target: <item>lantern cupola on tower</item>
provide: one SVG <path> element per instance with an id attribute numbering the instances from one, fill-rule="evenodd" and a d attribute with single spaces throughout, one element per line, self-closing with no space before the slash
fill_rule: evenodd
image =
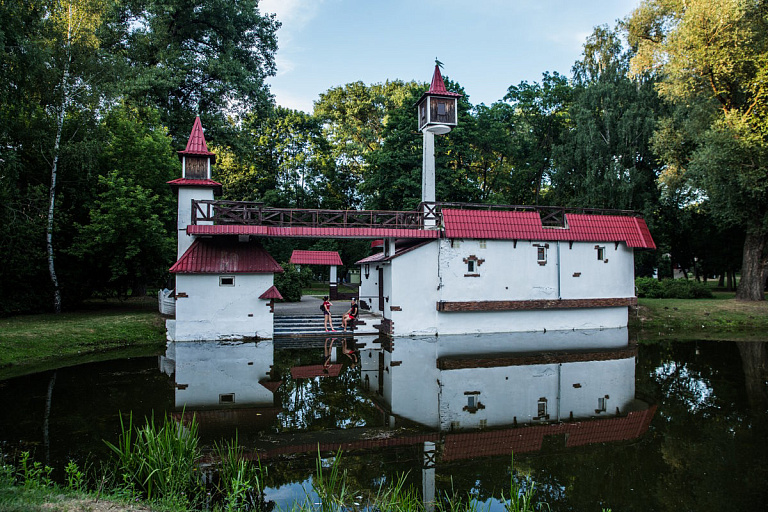
<path id="1" fill-rule="evenodd" d="M 457 101 L 461 94 L 448 91 L 445 86 L 440 70 L 440 63 L 436 60 L 432 81 L 429 90 L 424 93 L 417 104 L 418 108 L 419 131 L 427 130 L 438 135 L 448 133 L 452 127 L 457 125 Z"/>
<path id="2" fill-rule="evenodd" d="M 177 152 L 182 162 L 182 178 L 187 179 L 204 180 L 211 179 L 211 164 L 215 162 L 215 155 L 208 150 L 199 116 L 197 116 L 194 122 L 192 130 L 185 150 Z"/>

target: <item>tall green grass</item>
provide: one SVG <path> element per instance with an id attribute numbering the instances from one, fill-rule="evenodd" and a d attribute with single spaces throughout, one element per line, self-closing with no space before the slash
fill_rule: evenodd
<path id="1" fill-rule="evenodd" d="M 216 481 L 215 486 L 216 496 L 226 512 L 231 512 L 243 510 L 252 511 L 266 508 L 264 501 L 264 481 L 267 476 L 267 468 L 263 467 L 258 459 L 255 464 L 246 458 L 244 450 L 239 444 L 237 434 L 235 439 L 222 444 L 215 444 L 215 451 L 218 457 Z"/>
<path id="2" fill-rule="evenodd" d="M 113 470 L 114 476 L 126 492 L 135 494 L 139 497 L 173 504 L 184 505 L 200 502 L 203 488 L 198 472 L 198 465 L 202 455 L 198 445 L 198 426 L 194 417 L 185 426 L 183 420 L 177 423 L 165 416 L 162 426 L 158 427 L 153 418 L 147 420 L 144 426 L 134 429 L 132 414 L 130 414 L 126 425 L 121 415 L 121 433 L 117 445 L 104 441 L 115 456 Z"/>

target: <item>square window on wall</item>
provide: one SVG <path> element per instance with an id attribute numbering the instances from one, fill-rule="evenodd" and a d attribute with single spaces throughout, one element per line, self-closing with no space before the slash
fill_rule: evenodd
<path id="1" fill-rule="evenodd" d="M 219 279 L 219 286 L 226 287 L 236 286 L 235 285 L 235 277 L 233 276 L 220 276 Z"/>
<path id="2" fill-rule="evenodd" d="M 605 247 L 600 246 L 596 246 L 597 258 L 597 260 L 601 261 L 605 259 Z"/>
<path id="3" fill-rule="evenodd" d="M 537 261 L 541 264 L 546 263 L 547 260 L 546 249 L 545 247 L 538 247 L 537 250 Z"/>
<path id="4" fill-rule="evenodd" d="M 480 240 L 479 243 L 479 247 L 482 249 L 486 249 L 487 247 L 487 240 Z"/>
<path id="5" fill-rule="evenodd" d="M 547 401 L 543 399 L 538 400 L 537 409 L 537 414 L 540 419 L 544 419 L 547 415 Z"/>

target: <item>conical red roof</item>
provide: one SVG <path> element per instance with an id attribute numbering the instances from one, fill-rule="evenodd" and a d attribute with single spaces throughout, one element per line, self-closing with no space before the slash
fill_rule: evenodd
<path id="1" fill-rule="evenodd" d="M 442 96 L 457 97 L 461 97 L 462 94 L 451 92 L 446 89 L 440 70 L 438 65 L 436 63 L 430 88 L 427 92 L 427 94 L 437 95 Z"/>
<path id="2" fill-rule="evenodd" d="M 283 299 L 282 295 L 280 293 L 277 288 L 273 285 L 262 294 L 259 298 L 262 299 Z"/>
<path id="3" fill-rule="evenodd" d="M 210 156 L 214 156 L 214 154 L 208 150 L 204 135 L 200 118 L 198 115 L 194 122 L 192 130 L 185 150 L 183 151 L 178 151 L 179 155 L 189 155 Z"/>

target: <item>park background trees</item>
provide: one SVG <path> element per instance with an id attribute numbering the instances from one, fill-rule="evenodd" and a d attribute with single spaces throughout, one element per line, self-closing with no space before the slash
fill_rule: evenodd
<path id="1" fill-rule="evenodd" d="M 351 82 L 320 93 L 311 113 L 277 106 L 264 81 L 274 73 L 279 21 L 259 11 L 257 0 L 233 3 L 222 0 L 152 2 L 145 0 L 10 0 L 0 3 L 0 207 L 5 222 L 0 223 L 0 314 L 55 309 L 57 289 L 65 308 L 95 294 L 125 296 L 164 285 L 175 254 L 175 199 L 166 182 L 180 175 L 176 151 L 183 148 L 195 115 L 201 116 L 209 145 L 218 155 L 214 178 L 223 184 L 223 199 L 260 201 L 275 207 L 409 209 L 420 203 L 421 133 L 417 130 L 414 104 L 429 84 L 393 78 L 382 83 Z M 471 93 L 446 75 L 447 89 L 464 94 L 459 103 L 459 126 L 436 140 L 437 198 L 444 201 L 629 209 L 643 213 L 660 248 L 637 257 L 637 275 L 671 275 L 673 262 L 698 277 L 742 275 L 739 298 L 762 299 L 768 228 L 766 79 L 768 54 L 765 6 L 746 0 L 646 0 L 617 27 L 599 26 L 585 41 L 583 54 L 568 76 L 543 70 L 541 81 L 510 84 L 504 97 L 489 105 L 471 103 Z M 286 262 L 292 248 L 340 250 L 349 264 L 368 254 L 369 246 L 358 241 L 269 241 L 269 250 Z M 450 69 L 460 76 L 460 63 Z"/>

